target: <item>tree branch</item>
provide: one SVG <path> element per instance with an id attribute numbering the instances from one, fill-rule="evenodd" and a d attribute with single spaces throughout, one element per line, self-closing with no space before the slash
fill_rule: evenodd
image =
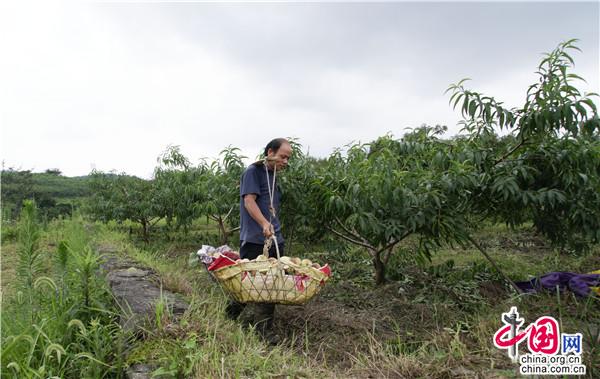
<path id="1" fill-rule="evenodd" d="M 481 252 L 488 260 L 492 265 L 504 278 L 516 291 L 519 294 L 523 292 L 515 283 L 515 282 L 510 279 L 496 264 L 495 262 L 480 246 L 471 236 L 467 236 L 467 240 Z"/>
<path id="2" fill-rule="evenodd" d="M 527 139 L 522 138 L 520 142 L 513 148 L 502 156 L 502 157 L 498 159 L 494 162 L 494 166 L 502 162 L 509 156 L 513 153 L 523 145 L 525 144 L 526 140 Z"/>
<path id="3" fill-rule="evenodd" d="M 327 229 L 341 238 L 347 241 L 352 243 L 366 248 L 373 251 L 375 250 L 374 247 L 367 243 L 362 242 L 354 239 L 343 234 L 332 228 L 328 226 Z"/>
<path id="4" fill-rule="evenodd" d="M 392 248 L 398 243 L 413 233 L 409 231 L 410 232 L 406 232 L 403 236 L 398 239 L 394 240 L 384 247 L 377 252 L 381 252 L 387 249 L 391 249 Z"/>
<path id="5" fill-rule="evenodd" d="M 345 226 L 338 217 L 335 217 L 335 220 L 344 231 L 353 238 L 353 239 L 362 241 L 362 243 L 371 246 L 369 242 L 362 237 L 353 228 L 352 230 Z"/>
<path id="6" fill-rule="evenodd" d="M 157 224 L 161 219 L 162 221 L 162 217 L 159 217 L 156 219 L 157 220 L 152 223 L 150 219 L 149 221 L 150 225 L 150 227 L 152 227 Z"/>
<path id="7" fill-rule="evenodd" d="M 228 213 L 224 216 L 223 221 L 225 221 L 230 215 L 234 209 L 236 207 L 231 207 Z"/>

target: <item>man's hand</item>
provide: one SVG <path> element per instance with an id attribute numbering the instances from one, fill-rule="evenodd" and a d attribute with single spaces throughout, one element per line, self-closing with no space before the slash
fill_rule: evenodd
<path id="1" fill-rule="evenodd" d="M 267 222 L 262 225 L 262 228 L 263 234 L 266 238 L 270 238 L 274 233 L 273 225 L 270 223 Z"/>

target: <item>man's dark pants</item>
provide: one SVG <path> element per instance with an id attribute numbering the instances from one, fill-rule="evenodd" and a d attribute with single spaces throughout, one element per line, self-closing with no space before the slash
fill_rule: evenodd
<path id="1" fill-rule="evenodd" d="M 264 333 L 266 329 L 272 326 L 275 305 L 266 303 L 267 304 L 260 304 L 257 308 L 258 317 L 255 317 L 257 329 Z M 246 243 L 248 242 L 242 244 L 240 251 L 240 257 L 243 259 L 247 259 L 252 260 L 263 254 L 263 244 Z M 237 318 L 245 308 L 246 304 L 236 302 L 231 300 L 226 309 L 226 314 L 233 319 Z M 273 244 L 269 250 L 269 256 L 272 257 L 277 258 L 277 253 L 274 245 Z M 278 244 L 280 257 L 284 255 L 284 243 Z"/>

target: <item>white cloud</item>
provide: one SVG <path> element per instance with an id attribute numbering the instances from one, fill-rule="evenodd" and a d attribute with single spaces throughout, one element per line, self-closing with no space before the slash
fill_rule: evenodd
<path id="1" fill-rule="evenodd" d="M 239 146 L 244 154 L 252 159 L 272 137 L 295 136 L 312 154 L 323 156 L 351 141 L 367 142 L 390 131 L 398 137 L 406 127 L 416 127 L 423 123 L 448 125 L 453 132 L 460 115 L 451 109 L 443 92 L 450 82 L 473 75 L 472 88 L 505 100 L 507 105 L 521 105 L 527 85 L 531 84 L 539 57 L 536 50 L 529 55 L 511 37 L 503 42 L 504 49 L 487 49 L 488 41 L 475 38 L 466 44 L 453 37 L 467 35 L 454 21 L 442 25 L 443 17 L 433 17 L 427 30 L 413 30 L 416 21 L 399 25 L 394 12 L 388 14 L 381 4 L 363 18 L 365 5 L 347 5 L 343 13 L 330 5 L 299 5 L 135 4 L 46 4 L 27 8 L 14 4 L 3 5 L 0 11 L 0 41 L 5 53 L 0 61 L 0 121 L 2 129 L 2 157 L 7 165 L 40 170 L 57 166 L 67 175 L 85 175 L 92 169 L 124 171 L 149 178 L 159 155 L 169 144 L 179 145 L 192 162 L 202 157 L 215 157 L 227 145 Z M 576 72 L 589 79 L 589 90 L 599 91 L 597 49 L 576 56 Z M 486 38 L 501 38 L 503 31 L 491 29 Z M 409 17 L 419 14 L 415 4 L 410 5 Z M 514 51 L 504 51 L 511 43 L 517 46 Z"/>
<path id="2" fill-rule="evenodd" d="M 62 167 L 66 174 L 85 174 L 92 166 L 104 170 L 126 171 L 148 177 L 152 171 L 156 156 L 169 144 L 190 145 L 199 156 L 214 156 L 223 148 L 226 136 L 233 137 L 233 142 L 241 142 L 239 128 L 249 116 L 258 119 L 268 113 L 268 97 L 241 66 L 223 60 L 218 54 L 184 42 L 168 30 L 148 30 L 140 34 L 125 34 L 98 10 L 82 7 L 56 9 L 51 7 L 27 15 L 19 14 L 18 19 L 29 19 L 29 24 L 14 24 L 10 29 L 21 36 L 10 49 L 13 53 L 10 60 L 3 61 L 1 68 L 8 93 L 3 93 L 2 102 L 6 107 L 3 117 L 3 155 L 8 158 L 17 157 L 24 168 L 44 169 L 46 165 Z"/>

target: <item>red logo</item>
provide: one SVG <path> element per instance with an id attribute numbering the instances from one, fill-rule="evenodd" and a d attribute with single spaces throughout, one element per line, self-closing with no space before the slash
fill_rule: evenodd
<path id="1" fill-rule="evenodd" d="M 528 347 L 531 353 L 540 353 L 548 355 L 554 355 L 558 353 L 560 348 L 559 341 L 560 335 L 558 322 L 553 317 L 545 316 L 538 318 L 535 323 L 530 324 L 524 330 L 520 330 L 525 320 L 520 319 L 516 307 L 511 307 L 510 312 L 503 313 L 502 320 L 505 325 L 498 330 L 494 336 L 494 345 L 500 349 L 507 349 L 509 357 L 516 362 L 518 355 L 518 347 L 519 343 L 526 339 L 528 340 Z"/>

